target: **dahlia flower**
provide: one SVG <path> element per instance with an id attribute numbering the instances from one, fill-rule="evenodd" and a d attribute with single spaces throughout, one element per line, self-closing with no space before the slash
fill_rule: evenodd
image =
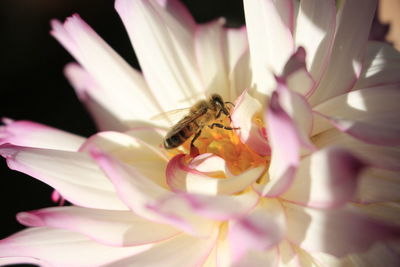
<path id="1" fill-rule="evenodd" d="M 381 266 L 399 266 L 399 221 L 400 118 L 400 54 L 388 44 L 368 41 L 369 28 L 376 8 L 376 0 L 351 0 L 337 6 L 334 0 L 244 0 L 246 26 L 238 29 L 225 28 L 223 19 L 198 26 L 184 6 L 176 0 L 116 0 L 115 7 L 125 26 L 139 60 L 142 72 L 133 69 L 76 14 L 64 22 L 52 21 L 52 34 L 78 61 L 66 66 L 65 73 L 80 98 L 92 114 L 101 131 L 88 139 L 33 122 L 5 120 L 1 130 L 0 152 L 10 168 L 25 173 L 55 188 L 55 195 L 73 204 L 18 213 L 17 220 L 28 228 L 0 241 L 0 264 L 32 263 L 44 266 Z M 215 93 L 235 105 L 229 108 L 230 116 L 224 114 L 209 123 L 219 123 L 234 130 L 205 126 L 192 147 L 189 138 L 180 147 L 168 150 L 161 146 L 163 138 L 174 122 L 170 119 L 154 120 L 157 114 L 188 107 Z"/>

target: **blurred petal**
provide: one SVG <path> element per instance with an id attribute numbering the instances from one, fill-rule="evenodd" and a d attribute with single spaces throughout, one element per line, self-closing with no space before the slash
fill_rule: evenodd
<path id="1" fill-rule="evenodd" d="M 308 251 L 319 252 L 324 252 L 339 257 L 345 256 L 350 253 L 356 253 L 366 251 L 370 246 L 379 241 L 399 238 L 400 234 L 400 228 L 376 221 L 365 216 L 349 208 L 329 210 L 329 211 L 316 210 L 291 204 L 285 204 L 288 226 L 288 230 L 287 234 L 289 241 L 296 243 L 302 248 Z"/>
<path id="2" fill-rule="evenodd" d="M 196 193 L 210 195 L 227 195 L 239 192 L 245 189 L 258 179 L 266 168 L 263 166 L 251 169 L 243 172 L 239 175 L 233 175 L 228 172 L 225 161 L 218 156 L 210 155 L 201 163 L 203 169 L 205 164 L 209 166 L 208 170 L 205 169 L 200 171 L 194 166 L 188 166 L 183 163 L 184 154 L 180 154 L 170 160 L 167 167 L 166 174 L 167 182 L 171 189 L 175 191 L 181 191 L 191 193 Z M 207 173 L 219 172 L 223 171 L 227 176 L 223 178 L 217 178 L 207 175 Z"/>
<path id="3" fill-rule="evenodd" d="M 152 245 L 147 245 L 132 247 L 116 247 L 106 246 L 95 242 L 87 238 L 80 234 L 63 230 L 38 227 L 40 228 L 31 228 L 17 233 L 7 238 L 0 241 L 0 259 L 12 257 L 9 263 L 30 263 L 39 261 L 41 266 L 58 266 L 63 267 L 78 266 L 87 267 L 98 266 L 134 255 L 149 249 Z"/>
<path id="4" fill-rule="evenodd" d="M 70 151 L 77 151 L 81 145 L 85 140 L 85 138 L 41 124 L 29 121 L 15 121 L 8 119 L 2 119 L 5 125 L 0 127 L 0 145 L 2 144 L 9 143 L 15 145 L 31 147 L 54 149 Z"/>
<path id="5" fill-rule="evenodd" d="M 193 104 L 197 97 L 204 92 L 204 87 L 199 78 L 193 44 L 195 28 L 193 21 L 189 15 L 182 17 L 175 16 L 177 7 L 181 13 L 183 8 L 178 1 L 160 1 L 157 3 L 153 0 L 119 0 L 114 4 L 126 28 L 146 79 L 155 97 L 165 111 L 189 106 Z"/>
<path id="6" fill-rule="evenodd" d="M 301 46 L 305 48 L 307 55 L 306 60 L 306 64 L 309 68 L 310 74 L 315 81 L 319 82 L 328 65 L 330 56 L 332 49 L 333 40 L 335 32 L 336 20 L 336 8 L 334 0 L 327 0 L 323 1 L 317 0 L 302 0 L 300 3 L 299 12 L 297 16 L 295 38 L 295 42 L 297 47 Z"/>
<path id="7" fill-rule="evenodd" d="M 17 218 L 19 222 L 27 226 L 34 227 L 41 227 L 45 226 L 49 227 L 65 229 L 71 231 L 80 233 L 99 243 L 112 246 L 135 246 L 162 241 L 171 237 L 179 233 L 178 230 L 166 225 L 153 223 L 132 213 L 131 211 L 123 211 L 96 209 L 81 208 L 81 207 L 70 206 L 68 207 L 57 207 L 18 213 Z"/>
<path id="8" fill-rule="evenodd" d="M 51 186 L 55 189 L 67 200 L 77 205 L 92 208 L 126 210 L 127 208 L 119 199 L 111 183 L 94 162 L 87 154 L 81 153 L 48 149 L 30 148 L 26 147 L 9 145 L 5 144 L 0 147 L 0 154 L 7 159 L 7 163 L 10 169 L 16 170 L 27 174 Z"/>
<path id="9" fill-rule="evenodd" d="M 270 249 L 272 250 L 264 251 L 251 251 L 249 252 L 237 262 L 230 266 L 235 267 L 242 267 L 255 266 L 272 267 L 277 266 L 279 259 L 279 257 L 277 249 Z"/>
<path id="10" fill-rule="evenodd" d="M 366 53 L 363 64 L 363 70 L 358 81 L 355 86 L 355 89 L 365 88 L 385 85 L 392 84 L 398 84 L 400 81 L 399 73 L 400 71 L 400 55 L 399 51 L 395 49 L 392 45 L 381 42 L 368 42 Z"/>
<path id="11" fill-rule="evenodd" d="M 275 1 L 269 0 L 244 0 L 244 7 L 248 34 L 253 74 L 253 81 L 255 82 L 257 91 L 265 95 L 270 95 L 273 91 L 275 82 L 273 74 L 279 74 L 282 72 L 284 65 L 294 51 L 294 46 L 292 34 L 294 19 L 294 1 L 290 0 Z"/>
<path id="12" fill-rule="evenodd" d="M 161 243 L 155 245 L 145 252 L 112 262 L 103 266 L 116 267 L 123 267 L 127 266 L 134 267 L 148 267 L 181 266 L 203 266 L 203 264 L 207 259 L 212 250 L 215 245 L 217 237 L 217 231 L 213 231 L 216 232 L 211 237 L 203 239 L 193 237 L 186 235 L 182 235 Z"/>
<path id="13" fill-rule="evenodd" d="M 89 85 L 87 80 L 85 86 L 81 86 L 80 90 L 86 92 L 89 96 L 97 101 L 103 108 L 116 117 L 118 121 L 127 121 L 147 119 L 160 112 L 154 98 L 148 90 L 141 74 L 128 65 L 124 60 L 95 33 L 93 29 L 82 20 L 77 14 L 65 20 L 67 21 L 63 24 L 56 20 L 52 21 L 52 34 L 78 61 L 83 67 L 92 81 Z M 75 74 L 77 71 L 67 69 L 67 77 L 73 80 L 72 84 L 84 84 L 85 81 L 79 81 L 79 73 Z"/>
<path id="14" fill-rule="evenodd" d="M 334 43 L 329 65 L 319 85 L 313 94 L 310 99 L 310 104 L 315 105 L 321 103 L 326 100 L 344 93 L 350 91 L 360 76 L 362 63 L 370 28 L 377 4 L 377 0 L 354 0 L 352 1 L 345 1 L 342 7 L 337 14 L 337 25 Z M 353 15 L 357 12 L 357 16 Z"/>
<path id="15" fill-rule="evenodd" d="M 232 100 L 229 94 L 228 73 L 226 56 L 228 56 L 225 48 L 226 38 L 225 31 L 223 27 L 224 21 L 222 18 L 213 22 L 201 25 L 196 28 L 195 41 L 195 47 L 196 57 L 201 78 L 204 85 L 204 89 L 207 94 L 216 93 L 220 95 L 227 100 Z"/>
<path id="16" fill-rule="evenodd" d="M 281 197 L 282 198 L 298 204 L 316 208 L 336 208 L 349 202 L 353 197 L 356 191 L 357 185 L 357 178 L 364 165 L 361 161 L 345 150 L 338 148 L 328 148 L 314 153 L 302 160 L 297 171 L 296 176 L 292 185 Z"/>
<path id="17" fill-rule="evenodd" d="M 394 85 L 390 86 L 385 86 L 368 88 L 351 92 L 331 99 L 321 104 L 314 108 L 315 113 L 323 118 L 316 118 L 313 136 L 332 127 L 329 124 L 323 121 L 327 119 L 331 124 L 340 130 L 356 138 L 368 143 L 387 146 L 396 145 L 400 145 L 400 118 L 398 115 L 400 112 L 400 85 Z"/>

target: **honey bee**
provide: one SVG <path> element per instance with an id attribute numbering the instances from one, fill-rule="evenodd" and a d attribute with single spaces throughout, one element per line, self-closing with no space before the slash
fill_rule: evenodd
<path id="1" fill-rule="evenodd" d="M 225 102 L 219 94 L 212 94 L 208 100 L 201 100 L 191 107 L 188 114 L 174 125 L 165 136 L 163 143 L 164 148 L 169 149 L 175 148 L 183 144 L 187 140 L 194 135 L 193 139 L 191 141 L 191 147 L 194 147 L 194 143 L 201 133 L 203 128 L 207 125 L 212 129 L 215 127 L 221 128 L 227 130 L 235 130 L 240 128 L 227 127 L 220 123 L 216 123 L 208 124 L 214 120 L 220 118 L 222 113 L 231 120 L 229 109 L 227 108 L 227 104 L 235 105 L 230 102 Z"/>

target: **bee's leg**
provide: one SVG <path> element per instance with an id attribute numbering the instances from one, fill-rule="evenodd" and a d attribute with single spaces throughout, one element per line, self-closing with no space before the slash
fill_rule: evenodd
<path id="1" fill-rule="evenodd" d="M 233 106 L 234 107 L 236 106 L 231 102 L 227 101 L 226 100 L 225 104 L 229 104 Z"/>
<path id="2" fill-rule="evenodd" d="M 224 110 L 220 109 L 215 117 L 217 119 L 218 119 L 223 111 Z"/>
<path id="3" fill-rule="evenodd" d="M 194 143 L 198 137 L 199 137 L 202 131 L 202 127 L 195 135 L 192 140 L 191 143 L 190 147 L 194 147 Z"/>
<path id="4" fill-rule="evenodd" d="M 237 130 L 241 128 L 231 127 L 225 126 L 222 124 L 218 123 L 214 123 L 210 125 L 207 126 L 212 129 L 215 127 L 221 128 L 227 130 Z"/>

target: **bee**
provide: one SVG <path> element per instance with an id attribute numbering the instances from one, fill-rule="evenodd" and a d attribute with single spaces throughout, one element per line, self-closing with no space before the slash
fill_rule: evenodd
<path id="1" fill-rule="evenodd" d="M 178 147 L 191 137 L 194 136 L 191 142 L 191 148 L 194 147 L 194 143 L 201 134 L 202 130 L 206 125 L 212 129 L 215 127 L 221 128 L 227 130 L 235 130 L 240 128 L 227 127 L 220 123 L 216 123 L 208 124 L 218 118 L 223 114 L 231 120 L 229 109 L 227 108 L 227 104 L 235 105 L 230 102 L 225 102 L 219 94 L 212 94 L 208 100 L 201 100 L 191 107 L 188 114 L 174 125 L 165 136 L 163 143 L 164 148 L 171 149 Z"/>

